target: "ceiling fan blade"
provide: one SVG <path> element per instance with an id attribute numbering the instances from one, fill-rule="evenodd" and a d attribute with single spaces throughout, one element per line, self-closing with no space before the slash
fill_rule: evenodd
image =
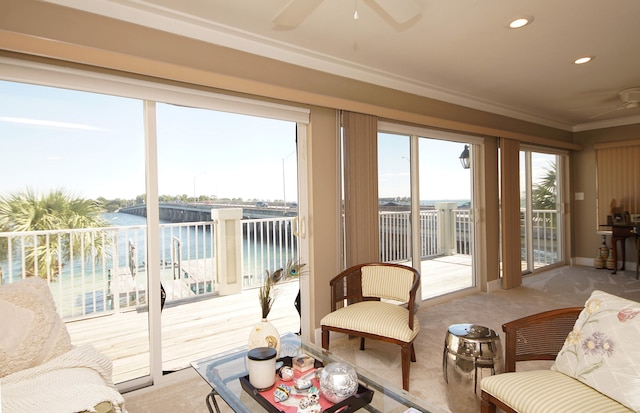
<path id="1" fill-rule="evenodd" d="M 593 115 L 589 117 L 590 119 L 597 118 L 616 111 L 621 110 L 626 108 L 624 103 L 615 107 L 604 112 L 599 113 L 595 115 Z"/>
<path id="2" fill-rule="evenodd" d="M 394 20 L 396 23 L 401 25 L 420 15 L 422 12 L 421 6 L 414 0 L 369 0 L 374 3 Z"/>
<path id="3" fill-rule="evenodd" d="M 291 29 L 295 28 L 307 18 L 318 6 L 323 0 L 290 0 L 284 7 L 273 19 L 272 21 L 278 28 L 285 29 Z"/>

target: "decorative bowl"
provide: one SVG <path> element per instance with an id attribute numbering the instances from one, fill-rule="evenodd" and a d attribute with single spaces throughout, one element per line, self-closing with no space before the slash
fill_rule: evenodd
<path id="1" fill-rule="evenodd" d="M 354 368 L 346 363 L 338 362 L 325 365 L 320 375 L 320 394 L 333 403 L 338 403 L 355 394 L 358 389 L 358 379 L 357 374 Z"/>

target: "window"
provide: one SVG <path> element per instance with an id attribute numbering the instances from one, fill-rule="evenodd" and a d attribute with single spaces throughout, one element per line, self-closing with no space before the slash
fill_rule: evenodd
<path id="1" fill-rule="evenodd" d="M 166 360 L 172 360 L 170 352 L 161 350 L 159 330 L 170 299 L 175 307 L 194 296 L 214 293 L 218 281 L 206 278 L 192 282 L 195 270 L 182 266 L 182 259 L 198 264 L 210 257 L 212 224 L 186 227 L 160 216 L 161 202 L 181 203 L 184 207 L 176 209 L 195 213 L 223 197 L 240 202 L 249 197 L 252 208 L 262 201 L 267 211 L 277 212 L 280 222 L 289 210 L 306 207 L 297 197 L 297 167 L 296 142 L 303 140 L 310 113 L 305 109 L 66 68 L 62 68 L 0 58 L 0 148 L 13 156 L 0 163 L 0 175 L 15 177 L 1 180 L 0 193 L 4 198 L 31 186 L 37 193 L 59 187 L 80 198 L 102 201 L 104 218 L 110 218 L 108 227 L 72 230 L 89 235 L 72 238 L 67 231 L 53 230 L 27 238 L 15 228 L 0 238 L 0 267 L 5 283 L 28 274 L 48 277 L 75 344 L 90 341 L 114 360 L 114 380 L 131 387 L 142 385 L 161 377 Z M 278 263 L 283 245 L 288 253 L 295 250 L 289 239 L 268 237 L 270 244 L 258 265 L 246 275 L 258 274 Z M 231 194 L 247 186 L 241 178 L 261 180 L 260 190 L 271 187 L 272 191 L 249 196 Z M 162 289 L 168 294 L 165 309 L 148 305 L 151 294 Z M 120 352 L 117 344 L 135 336 L 141 338 L 141 343 Z M 275 145 L 265 128 L 272 128 L 283 145 L 278 152 L 269 152 Z M 197 113 L 206 113 L 206 123 L 185 120 Z M 293 232 L 293 227 L 282 224 L 276 237 Z M 124 223 L 116 211 L 133 207 Z M 118 336 L 97 336 L 94 331 L 119 331 Z M 23 257 L 29 256 L 23 245 L 31 248 L 33 260 L 30 268 Z M 219 170 L 226 161 L 234 161 L 238 167 Z M 202 335 L 211 335 L 205 328 L 190 329 Z M 169 228 L 168 243 L 163 244 L 164 228 Z M 162 284 L 162 272 L 174 274 Z M 194 257 L 180 255 L 186 249 L 193 251 Z M 131 360 L 143 361 L 132 369 Z M 118 313 L 119 317 L 93 317 Z M 126 324 L 122 316 L 133 316 Z M 259 124 L 250 131 L 249 123 Z M 255 159 L 270 162 L 267 166 Z M 50 263 L 42 267 L 35 262 Z M 233 148 L 240 140 L 244 145 Z"/>

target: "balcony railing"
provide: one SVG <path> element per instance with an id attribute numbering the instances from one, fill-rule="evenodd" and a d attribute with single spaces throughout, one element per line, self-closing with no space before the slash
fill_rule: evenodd
<path id="1" fill-rule="evenodd" d="M 83 229 L 0 233 L 0 281 L 10 283 L 27 276 L 40 276 L 49 280 L 58 310 L 65 319 L 85 317 L 108 313 L 138 309 L 147 305 L 147 237 L 145 225 Z M 166 304 L 191 299 L 201 295 L 218 293 L 220 287 L 215 253 L 217 225 L 214 221 L 160 224 L 160 281 L 166 293 Z M 285 266 L 288 261 L 298 257 L 298 245 L 294 230 L 294 217 L 242 220 L 242 288 L 261 286 L 266 272 Z M 380 242 L 381 260 L 389 262 L 408 261 L 411 257 L 410 212 L 380 212 Z M 428 210 L 420 212 L 421 260 L 443 255 L 443 221 L 437 210 Z M 557 256 L 557 243 L 553 238 L 553 215 L 548 211 L 536 211 L 534 223 L 534 248 L 544 252 L 543 258 Z M 469 210 L 452 210 L 453 226 L 448 226 L 453 238 L 454 247 L 449 253 L 470 255 L 471 220 Z"/>
<path id="2" fill-rule="evenodd" d="M 380 246 L 381 260 L 385 262 L 404 262 L 411 259 L 411 236 L 410 211 L 386 212 L 379 212 L 380 226 Z M 420 215 L 420 223 L 421 253 L 420 257 L 422 260 L 444 255 L 440 245 L 443 237 L 438 231 L 445 230 L 439 223 L 439 210 L 421 210 Z M 454 218 L 455 254 L 470 255 L 470 240 L 471 236 L 470 213 L 469 209 L 457 209 L 452 211 Z"/>
<path id="3" fill-rule="evenodd" d="M 533 252 L 533 265 L 537 268 L 546 265 L 557 263 L 560 261 L 560 243 L 558 239 L 558 226 L 560 214 L 556 211 L 544 210 L 532 210 L 531 237 L 532 244 L 530 248 Z M 526 230 L 527 226 L 524 220 L 525 215 L 522 209 L 521 215 L 522 255 L 521 259 L 526 260 L 525 254 L 527 249 L 526 246 Z"/>
<path id="4" fill-rule="evenodd" d="M 82 229 L 0 233 L 0 283 L 12 283 L 27 276 L 39 276 L 49 281 L 58 310 L 65 319 L 134 309 L 147 305 L 147 248 L 146 225 Z M 160 279 L 167 296 L 164 304 L 219 292 L 215 258 L 216 224 L 212 221 L 160 224 Z M 297 258 L 297 240 L 292 231 L 293 218 L 243 220 L 242 267 L 243 287 L 255 287 L 262 283 L 266 272 L 286 266 L 287 261 Z"/>

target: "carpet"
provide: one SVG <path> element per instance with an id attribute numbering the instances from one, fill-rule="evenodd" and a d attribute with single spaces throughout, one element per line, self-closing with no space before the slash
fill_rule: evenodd
<path id="1" fill-rule="evenodd" d="M 445 335 L 449 325 L 463 323 L 473 323 L 491 328 L 500 334 L 503 342 L 502 323 L 548 309 L 576 306 L 582 306 L 593 290 L 597 289 L 640 302 L 640 281 L 635 280 L 635 272 L 629 271 L 611 275 L 609 271 L 577 266 L 566 266 L 525 277 L 522 286 L 509 290 L 504 290 L 488 293 L 475 293 L 435 304 L 427 302 L 422 304 L 417 314 L 420 319 L 421 330 L 415 342 L 417 361 L 411 365 L 410 393 L 447 412 L 446 387 L 442 373 L 442 359 Z M 191 368 L 170 374 L 175 377 L 161 386 L 155 386 L 124 394 L 128 413 L 159 412 L 208 412 L 204 400 L 211 388 Z M 340 337 L 331 340 L 331 351 L 346 361 L 387 379 L 393 384 L 401 388 L 400 350 L 399 346 L 372 340 L 367 340 L 367 349 L 359 352 L 359 340 Z M 541 364 L 537 363 L 531 368 L 548 367 L 549 363 Z M 225 412 L 232 412 L 227 406 Z"/>

